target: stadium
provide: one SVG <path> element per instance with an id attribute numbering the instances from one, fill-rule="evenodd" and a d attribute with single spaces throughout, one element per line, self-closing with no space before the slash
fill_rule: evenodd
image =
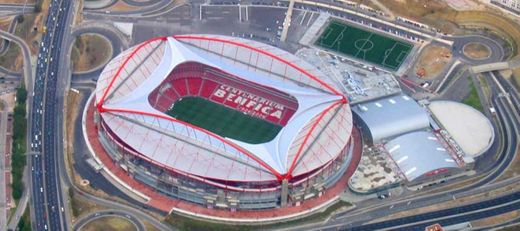
<path id="1" fill-rule="evenodd" d="M 233 210 L 253 210 L 297 206 L 309 199 L 319 197 L 341 179 L 351 164 L 353 120 L 347 98 L 332 86 L 334 82 L 316 68 L 287 52 L 272 46 L 240 38 L 215 35 L 181 35 L 155 38 L 139 44 L 123 52 L 107 64 L 100 76 L 94 93 L 92 107 L 98 139 L 113 162 L 135 180 L 170 198 L 201 205 L 207 208 L 219 208 Z"/>

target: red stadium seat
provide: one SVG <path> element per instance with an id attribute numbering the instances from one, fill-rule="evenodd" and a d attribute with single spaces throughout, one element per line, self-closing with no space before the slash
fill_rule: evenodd
<path id="1" fill-rule="evenodd" d="M 182 97 L 191 96 L 199 96 L 229 107 L 249 113 L 253 116 L 265 119 L 276 124 L 285 125 L 290 119 L 297 109 L 298 105 L 296 99 L 289 95 L 273 88 L 252 83 L 203 64 L 195 63 L 185 63 L 176 67 L 157 89 L 154 90 L 149 96 L 150 103 L 157 109 L 163 111 L 167 111 L 175 101 Z M 281 112 L 272 116 L 273 111 Z M 249 101 L 255 101 L 249 105 Z"/>

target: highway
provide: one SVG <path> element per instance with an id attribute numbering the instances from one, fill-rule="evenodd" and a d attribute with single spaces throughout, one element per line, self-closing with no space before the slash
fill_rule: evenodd
<path id="1" fill-rule="evenodd" d="M 64 205 L 59 170 L 57 167 L 56 156 L 61 153 L 62 147 L 57 144 L 55 133 L 60 131 L 56 129 L 59 123 L 56 116 L 62 110 L 57 104 L 56 94 L 57 90 L 56 86 L 58 78 L 57 73 L 60 60 L 60 50 L 65 26 L 70 15 L 71 1 L 63 1 L 53 0 L 50 5 L 48 14 L 45 23 L 47 30 L 42 39 L 38 55 L 35 79 L 34 91 L 32 93 L 32 108 L 29 119 L 31 151 L 31 190 L 32 198 L 31 203 L 32 207 L 31 212 L 33 230 L 68 230 L 67 220 L 63 218 Z"/>

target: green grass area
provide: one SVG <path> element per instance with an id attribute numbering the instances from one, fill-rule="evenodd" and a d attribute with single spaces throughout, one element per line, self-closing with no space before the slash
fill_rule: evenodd
<path id="1" fill-rule="evenodd" d="M 74 217 L 78 217 L 80 214 L 80 209 L 76 199 L 75 199 L 74 195 L 74 191 L 72 187 L 68 188 L 68 194 L 70 202 L 70 206 L 72 209 L 72 213 Z"/>
<path id="2" fill-rule="evenodd" d="M 27 206 L 17 226 L 17 230 L 20 231 L 30 231 L 32 230 L 31 225 L 30 211 L 30 207 L 28 206 Z"/>
<path id="3" fill-rule="evenodd" d="M 27 91 L 22 87 L 17 89 L 16 97 L 17 101 L 14 110 L 13 132 L 12 159 L 12 167 L 11 171 L 12 177 L 12 182 L 11 186 L 13 191 L 13 198 L 17 201 L 21 198 L 24 189 L 23 180 L 23 170 L 26 164 L 26 131 L 27 127 L 26 112 L 26 105 Z"/>
<path id="4" fill-rule="evenodd" d="M 314 214 L 304 218 L 290 221 L 271 224 L 265 225 L 258 225 L 254 226 L 248 225 L 239 225 L 227 224 L 215 223 L 193 219 L 174 213 L 172 213 L 166 217 L 165 221 L 170 224 L 174 226 L 180 230 L 188 231 L 209 230 L 214 231 L 227 230 L 231 231 L 238 230 L 242 231 L 249 230 L 268 230 L 286 228 L 293 227 L 296 225 L 300 225 L 308 223 L 313 223 L 323 221 L 328 217 L 334 212 L 338 210 L 343 208 L 347 208 L 353 206 L 349 202 L 339 201 L 334 204 L 328 207 L 325 211 Z"/>
<path id="5" fill-rule="evenodd" d="M 413 47 L 413 45 L 372 32 L 336 21 L 332 21 L 325 29 L 318 39 L 315 44 L 321 47 L 334 51 L 387 68 L 391 70 L 397 70 L 405 60 Z"/>
<path id="6" fill-rule="evenodd" d="M 473 79 L 471 79 L 470 86 L 470 93 L 463 101 L 463 103 L 473 107 L 478 110 L 481 111 L 483 111 L 483 107 L 480 100 L 479 96 L 474 83 Z"/>
<path id="7" fill-rule="evenodd" d="M 176 101 L 172 108 L 166 113 L 179 120 L 184 121 L 212 132 L 221 136 L 230 138 L 252 144 L 256 144 L 268 142 L 274 138 L 283 127 L 264 120 L 251 116 L 230 108 L 199 97 L 186 97 Z"/>

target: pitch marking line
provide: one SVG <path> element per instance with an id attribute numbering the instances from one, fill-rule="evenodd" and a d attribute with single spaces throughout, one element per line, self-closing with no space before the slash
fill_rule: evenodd
<path id="1" fill-rule="evenodd" d="M 333 43 L 332 42 L 331 48 L 335 46 L 336 43 L 338 43 L 338 47 L 337 49 L 339 52 L 339 42 L 340 44 L 339 40 L 343 39 L 345 30 L 348 28 L 344 26 L 343 27 L 343 28 L 339 35 L 336 38 Z"/>
<path id="2" fill-rule="evenodd" d="M 370 33 L 370 34 L 365 40 L 365 41 L 361 47 L 362 48 L 358 48 L 357 47 L 358 51 L 354 56 L 354 57 L 358 57 L 358 55 L 362 50 L 363 52 L 363 49 L 367 43 L 368 41 L 369 43 L 369 41 L 373 43 L 374 42 L 370 41 L 371 37 L 375 34 L 374 33 Z"/>
<path id="3" fill-rule="evenodd" d="M 387 49 L 384 53 L 384 58 L 382 62 L 381 61 L 381 65 L 394 68 L 394 69 L 397 67 L 390 65 L 389 66 L 386 62 L 387 59 L 393 51 L 397 44 L 398 43 L 393 43 L 395 44 L 391 47 L 393 48 Z"/>
<path id="4" fill-rule="evenodd" d="M 329 37 L 333 30 L 332 28 L 328 27 L 327 29 L 326 27 L 326 32 L 328 32 L 324 35 L 326 36 L 321 36 L 321 40 L 322 40 L 326 39 L 325 40 Z"/>

